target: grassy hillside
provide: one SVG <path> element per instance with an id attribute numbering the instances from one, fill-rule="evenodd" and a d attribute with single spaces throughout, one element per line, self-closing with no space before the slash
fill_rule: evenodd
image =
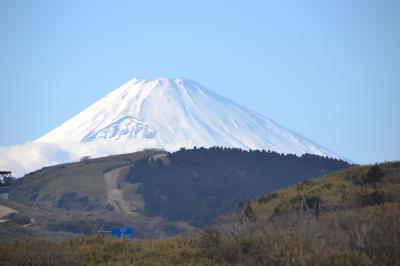
<path id="1" fill-rule="evenodd" d="M 184 232 L 194 231 L 212 221 L 216 216 L 236 209 L 240 201 L 248 200 L 272 190 L 304 179 L 347 167 L 347 162 L 310 155 L 299 157 L 292 155 L 283 155 L 271 152 L 216 148 L 184 150 L 173 153 L 153 150 L 94 159 L 85 159 L 79 162 L 47 167 L 29 174 L 13 183 L 10 187 L 0 188 L 1 192 L 9 192 L 9 200 L 0 201 L 0 206 L 10 212 L 0 216 L 0 231 L 5 237 L 0 240 L 24 236 L 41 236 L 59 238 L 72 235 L 90 235 L 99 230 L 108 230 L 114 226 L 133 226 L 141 238 L 161 238 Z"/>
<path id="2" fill-rule="evenodd" d="M 218 261 L 229 264 L 250 265 L 400 265 L 400 162 L 393 162 L 369 166 L 358 166 L 330 174 L 320 179 L 305 181 L 281 190 L 275 191 L 243 205 L 237 213 L 228 217 L 209 232 L 209 240 L 213 243 L 211 252 Z M 309 207 L 309 211 L 304 211 L 300 203 L 303 194 Z M 316 213 L 317 202 L 321 205 L 318 219 Z"/>
<path id="3" fill-rule="evenodd" d="M 24 178 L 19 179 L 14 183 L 9 192 L 11 199 L 29 206 L 41 207 L 45 208 L 62 207 L 62 202 L 56 202 L 65 197 L 69 194 L 75 193 L 81 198 L 87 197 L 87 208 L 91 208 L 90 204 L 96 205 L 96 202 L 104 202 L 106 199 L 106 188 L 103 175 L 107 170 L 133 164 L 136 160 L 149 157 L 160 152 L 155 151 L 142 152 L 92 159 L 86 159 L 80 162 L 65 164 L 44 168 L 26 175 Z M 108 206 L 100 206 L 106 208 Z"/>
<path id="4" fill-rule="evenodd" d="M 141 237 L 164 237 L 188 230 L 192 230 L 192 227 L 184 223 L 168 221 L 157 217 L 149 218 L 139 212 L 126 213 L 115 207 L 121 202 L 114 203 L 109 196 L 111 189 L 106 185 L 105 174 L 116 169 L 134 164 L 139 159 L 148 158 L 165 152 L 153 150 L 94 159 L 86 159 L 79 162 L 47 167 L 29 174 L 13 183 L 10 187 L 2 188 L 3 192 L 9 192 L 9 200 L 1 200 L 0 205 L 13 209 L 17 212 L 5 216 L 0 224 L 0 232 L 4 237 L 0 240 L 34 236 L 50 237 L 56 239 L 72 235 L 91 234 L 99 230 L 108 230 L 114 226 L 133 226 L 142 229 L 138 232 Z M 117 172 L 114 179 L 117 193 L 121 188 L 117 188 L 124 173 Z M 136 195 L 136 202 L 130 198 L 132 206 L 143 205 L 140 195 Z"/>
<path id="5" fill-rule="evenodd" d="M 9 265 L 55 265 L 216 265 L 400 265 L 400 162 L 395 162 L 371 166 L 356 167 L 333 173 L 317 180 L 303 182 L 268 194 L 246 204 L 237 214 L 233 214 L 220 223 L 200 233 L 161 240 L 124 241 L 102 237 L 76 238 L 54 243 L 41 240 L 18 241 L 0 244 L 0 264 Z M 299 208 L 299 197 L 303 192 L 310 206 L 310 212 L 305 212 Z M 319 220 L 314 216 L 313 202 L 317 202 L 316 197 L 320 200 L 322 207 Z M 376 197 L 374 193 L 378 193 L 383 197 Z"/>
<path id="6" fill-rule="evenodd" d="M 398 162 L 369 166 L 356 166 L 346 170 L 335 172 L 317 180 L 306 180 L 296 185 L 260 197 L 249 205 L 255 214 L 261 218 L 266 219 L 270 218 L 279 213 L 286 213 L 292 211 L 299 211 L 301 208 L 301 198 L 304 194 L 311 212 L 315 211 L 316 202 L 320 203 L 321 215 L 336 210 L 344 210 L 388 203 L 396 203 L 400 202 L 400 163 Z"/>

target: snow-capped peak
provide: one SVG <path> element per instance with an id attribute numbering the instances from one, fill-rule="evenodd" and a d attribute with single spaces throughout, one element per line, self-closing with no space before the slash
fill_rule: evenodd
<path id="1" fill-rule="evenodd" d="M 96 102 L 83 111 L 61 125 L 35 141 L 43 143 L 84 142 L 92 142 L 97 140 L 108 141 L 110 146 L 117 142 L 128 141 L 138 143 L 137 147 L 132 146 L 132 151 L 139 149 L 144 145 L 150 148 L 163 148 L 169 150 L 178 149 L 182 147 L 190 148 L 194 146 L 219 146 L 236 147 L 246 149 L 263 149 L 286 153 L 302 154 L 307 153 L 339 158 L 340 156 L 313 142 L 283 127 L 266 117 L 246 109 L 227 99 L 208 90 L 197 82 L 182 78 L 158 78 L 147 80 L 134 78 Z"/>

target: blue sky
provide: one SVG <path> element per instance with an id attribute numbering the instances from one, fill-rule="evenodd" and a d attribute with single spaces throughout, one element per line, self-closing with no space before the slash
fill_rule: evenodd
<path id="1" fill-rule="evenodd" d="M 0 116 L 3 127 L 0 140 L 0 146 L 24 143 L 34 139 L 54 128 L 112 90 L 135 76 L 149 78 L 162 76 L 185 77 L 198 81 L 208 88 L 266 116 L 287 127 L 355 161 L 362 163 L 400 159 L 400 15 L 400 1 L 339 0 L 333 1 L 135 1 L 32 1 L 5 0 L 0 2 L 0 97 L 2 105 Z"/>

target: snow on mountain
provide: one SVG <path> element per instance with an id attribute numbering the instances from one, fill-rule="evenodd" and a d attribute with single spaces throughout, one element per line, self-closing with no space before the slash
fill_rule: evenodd
<path id="1" fill-rule="evenodd" d="M 113 91 L 58 127 L 33 142 L 38 143 L 101 143 L 107 146 L 107 152 L 115 153 L 121 149 L 113 151 L 112 147 L 120 147 L 125 142 L 129 142 L 129 151 L 135 151 L 144 148 L 162 148 L 168 150 L 176 150 L 182 147 L 190 148 L 194 146 L 203 147 L 217 146 L 236 147 L 246 149 L 263 149 L 286 153 L 301 154 L 308 153 L 338 158 L 343 157 L 283 127 L 266 117 L 245 108 L 227 99 L 212 92 L 196 82 L 186 79 L 178 78 L 174 79 L 162 78 L 147 80 L 135 78 Z"/>

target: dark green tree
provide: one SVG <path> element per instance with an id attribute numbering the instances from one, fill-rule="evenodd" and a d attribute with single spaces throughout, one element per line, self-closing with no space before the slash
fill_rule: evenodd
<path id="1" fill-rule="evenodd" d="M 379 182 L 384 175 L 386 173 L 376 164 L 369 169 L 369 170 L 366 175 L 363 179 L 364 183 L 371 183 L 373 184 Z"/>

